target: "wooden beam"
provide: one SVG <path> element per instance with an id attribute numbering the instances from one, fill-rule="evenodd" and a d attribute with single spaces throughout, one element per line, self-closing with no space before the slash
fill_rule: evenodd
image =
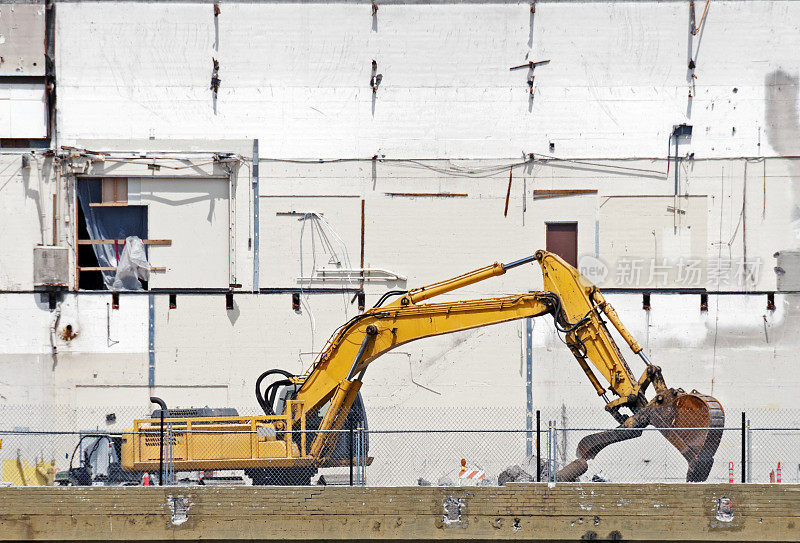
<path id="1" fill-rule="evenodd" d="M 147 207 L 148 204 L 137 203 L 119 202 L 94 202 L 89 204 L 91 208 L 92 207 Z"/>
<path id="2" fill-rule="evenodd" d="M 117 267 L 105 267 L 99 266 L 101 267 L 77 267 L 81 271 L 116 271 Z M 157 267 L 153 266 L 155 267 L 150 267 L 150 271 L 166 271 L 166 267 Z"/>
<path id="3" fill-rule="evenodd" d="M 540 199 L 560 197 L 590 194 L 595 194 L 599 191 L 595 189 L 555 189 L 551 190 L 543 189 L 537 189 L 533 191 L 533 199 Z"/>
<path id="4" fill-rule="evenodd" d="M 117 243 L 120 244 L 124 244 L 126 240 L 122 239 L 117 240 L 111 239 L 102 239 L 100 240 L 78 240 L 78 245 L 104 245 Z M 173 241 L 166 239 L 157 239 L 155 240 L 141 240 L 145 245 L 162 246 L 170 246 Z"/>
<path id="5" fill-rule="evenodd" d="M 390 192 L 383 193 L 388 196 L 397 197 L 438 197 L 445 198 L 464 197 L 468 197 L 468 193 L 412 193 Z"/>

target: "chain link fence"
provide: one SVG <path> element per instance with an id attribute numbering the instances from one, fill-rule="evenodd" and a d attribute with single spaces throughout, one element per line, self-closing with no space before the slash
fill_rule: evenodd
<path id="1" fill-rule="evenodd" d="M 625 432 L 602 409 L 562 406 L 529 413 L 517 408 L 368 408 L 369 425 L 347 426 L 340 431 L 323 433 L 310 429 L 289 430 L 259 422 L 263 417 L 239 417 L 233 422 L 219 414 L 201 417 L 189 425 L 166 418 L 163 438 L 159 418 L 143 407 L 4 406 L 0 406 L 0 485 L 123 485 L 164 484 L 294 484 L 400 486 L 432 485 L 438 486 L 496 485 L 517 480 L 559 481 L 559 472 L 577 458 L 580 441 L 599 432 Z M 717 428 L 719 443 L 707 481 L 715 482 L 800 483 L 800 410 L 751 409 L 744 412 L 728 408 L 724 429 Z M 686 481 L 687 461 L 658 428 L 641 428 L 641 436 L 608 445 L 588 461 L 588 468 L 577 480 L 642 483 Z M 705 436 L 710 430 L 699 426 L 686 432 Z M 151 419 L 136 428 L 134 419 Z M 254 409 L 239 409 L 238 413 L 256 413 Z"/>

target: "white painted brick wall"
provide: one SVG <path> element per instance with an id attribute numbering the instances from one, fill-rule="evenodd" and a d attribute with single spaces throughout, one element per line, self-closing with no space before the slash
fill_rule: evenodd
<path id="1" fill-rule="evenodd" d="M 672 125 L 684 122 L 695 125 L 691 150 L 699 157 L 798 154 L 797 129 L 785 117 L 796 117 L 798 56 L 796 20 L 800 19 L 800 4 L 791 1 L 712 2 L 702 32 L 691 38 L 687 2 L 599 2 L 539 3 L 532 25 L 528 4 L 381 5 L 373 31 L 370 4 L 226 4 L 218 20 L 218 45 L 212 6 L 204 3 L 82 2 L 59 5 L 56 42 L 59 95 L 59 135 L 65 143 L 83 138 L 261 138 L 263 157 L 368 157 L 381 152 L 390 157 L 515 157 L 524 152 L 549 153 L 548 142 L 555 142 L 558 157 L 664 157 Z M 528 59 L 552 61 L 536 70 L 535 97 L 529 105 L 525 70 L 510 72 L 508 68 Z M 210 88 L 212 56 L 220 60 L 221 85 L 215 113 Z M 374 58 L 384 79 L 374 99 L 368 84 Z M 695 97 L 690 100 L 687 68 L 690 55 L 697 61 Z"/>

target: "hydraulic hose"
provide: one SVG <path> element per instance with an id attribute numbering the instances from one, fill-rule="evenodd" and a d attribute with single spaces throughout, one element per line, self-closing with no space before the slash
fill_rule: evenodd
<path id="1" fill-rule="evenodd" d="M 384 293 L 373 307 L 373 308 L 377 308 L 381 306 L 390 296 L 407 294 L 410 291 L 406 290 L 392 290 Z"/>
<path id="2" fill-rule="evenodd" d="M 270 375 L 281 375 L 288 379 L 289 379 L 295 376 L 287 371 L 279 369 L 272 369 L 264 372 L 260 375 L 256 381 L 255 388 L 255 395 L 257 401 L 266 415 L 274 415 L 273 405 L 272 401 L 268 401 L 268 396 L 271 385 L 265 391 L 263 396 L 261 392 L 261 385 L 263 380 Z M 274 400 L 274 392 L 272 395 L 272 400 Z"/>
<path id="3" fill-rule="evenodd" d="M 278 391 L 281 386 L 285 386 L 292 385 L 292 381 L 288 379 L 272 382 L 267 388 L 264 395 L 265 403 L 269 406 L 270 414 L 274 415 L 279 413 L 275 413 L 275 401 Z"/>

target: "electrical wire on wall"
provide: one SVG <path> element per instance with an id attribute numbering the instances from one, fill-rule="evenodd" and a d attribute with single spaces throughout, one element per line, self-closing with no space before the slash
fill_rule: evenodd
<path id="1" fill-rule="evenodd" d="M 529 153 L 524 160 L 515 160 L 502 164 L 498 164 L 482 167 L 463 167 L 453 164 L 453 160 L 461 159 L 434 159 L 430 161 L 424 161 L 420 159 L 389 159 L 383 158 L 375 159 L 379 162 L 390 163 L 397 166 L 429 170 L 441 174 L 455 177 L 484 178 L 507 175 L 509 170 L 522 166 L 529 166 L 535 164 L 562 163 L 605 168 L 612 171 L 649 174 L 663 179 L 664 172 L 655 170 L 608 164 L 595 161 L 600 159 L 575 159 L 561 158 L 539 153 Z M 353 162 L 372 162 L 373 158 L 324 159 L 310 160 L 271 158 L 260 158 L 258 162 L 268 162 L 311 165 Z M 448 167 L 442 167 L 427 162 L 448 162 Z M 638 156 L 628 158 L 616 158 L 615 161 L 626 160 L 639 160 Z"/>
<path id="2" fill-rule="evenodd" d="M 714 330 L 714 337 L 712 353 L 712 363 L 711 394 L 714 394 L 717 346 L 718 341 L 720 301 L 717 295 L 715 311 Z M 722 202 L 724 198 L 725 175 L 724 166 L 721 170 L 721 179 L 720 193 L 721 197 L 720 204 L 719 235 L 717 259 L 717 266 L 719 267 L 721 262 L 722 244 L 722 230 L 724 207 Z M 720 291 L 719 275 L 717 277 L 717 283 L 714 290 Z M 729 249 L 730 251 L 730 244 L 728 244 Z"/>
<path id="3" fill-rule="evenodd" d="M 700 31 L 704 24 L 709 7 L 710 3 L 710 0 L 706 0 L 705 7 L 699 23 L 695 25 L 693 20 L 692 23 L 692 35 L 696 35 Z M 692 11 L 692 18 L 695 19 L 695 12 L 694 1 L 690 2 Z"/>
<path id="4" fill-rule="evenodd" d="M 328 256 L 327 264 L 333 264 L 338 268 L 346 270 L 344 278 L 348 287 L 357 285 L 358 279 L 352 275 L 352 268 L 348 250 L 346 244 L 330 223 L 322 214 L 315 212 L 305 213 L 299 220 L 302 224 L 299 244 L 300 273 L 300 300 L 302 305 L 308 313 L 311 327 L 311 352 L 315 354 L 314 344 L 316 325 L 314 316 L 310 303 L 310 293 L 304 289 L 304 283 L 307 283 L 305 288 L 310 289 L 314 280 L 321 278 L 317 264 L 318 245 L 321 253 Z M 307 225 L 308 225 L 311 239 L 311 270 L 307 277 L 305 273 L 303 245 Z M 342 293 L 345 315 L 345 319 L 349 319 L 348 310 L 347 289 Z"/>

